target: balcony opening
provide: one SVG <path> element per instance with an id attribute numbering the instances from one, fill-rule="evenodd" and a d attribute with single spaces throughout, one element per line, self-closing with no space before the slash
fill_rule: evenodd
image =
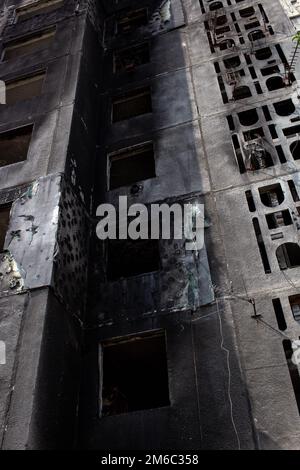
<path id="1" fill-rule="evenodd" d="M 269 229 L 274 229 L 285 226 L 292 225 L 292 221 L 291 216 L 289 210 L 282 210 L 284 211 L 279 211 L 271 214 L 267 214 L 266 217 L 267 224 Z"/>
<path id="2" fill-rule="evenodd" d="M 6 132 L 0 133 L 0 166 L 4 166 L 19 162 L 26 160 L 30 142 L 33 128 L 33 125 L 29 125 L 23 127 L 11 130 Z"/>
<path id="3" fill-rule="evenodd" d="M 100 376 L 102 380 L 100 387 L 100 407 L 102 416 L 118 415 L 135 411 L 170 406 L 169 393 L 167 355 L 165 333 L 159 330 L 115 339 L 108 341 L 102 342 L 100 350 Z"/>
<path id="4" fill-rule="evenodd" d="M 297 243 L 293 243 L 289 242 L 281 245 L 277 248 L 276 253 L 276 254 L 280 269 L 283 270 L 294 268 L 300 266 L 300 247 Z"/>
<path id="5" fill-rule="evenodd" d="M 109 189 L 112 190 L 122 186 L 127 186 L 140 181 L 155 177 L 156 176 L 155 169 L 155 163 L 153 147 L 153 143 L 145 143 L 147 144 L 140 145 L 127 149 L 123 149 L 108 156 L 110 168 L 109 175 Z"/>
<path id="6" fill-rule="evenodd" d="M 269 91 L 274 91 L 285 87 L 285 85 L 282 77 L 278 76 L 273 76 L 275 77 L 271 77 L 266 81 L 266 85 Z"/>
<path id="7" fill-rule="evenodd" d="M 128 72 L 134 70 L 138 67 L 150 62 L 150 57 L 149 44 L 145 43 L 140 45 L 120 50 L 114 52 L 114 73 Z"/>
<path id="8" fill-rule="evenodd" d="M 294 159 L 295 160 L 296 160 L 300 159 L 300 141 L 298 140 L 293 142 L 292 142 L 290 146 L 290 151 Z"/>
<path id="9" fill-rule="evenodd" d="M 227 21 L 227 16 L 225 15 L 220 15 L 219 17 L 218 15 L 215 21 L 216 26 L 222 26 L 226 24 L 228 20 Z"/>
<path id="10" fill-rule="evenodd" d="M 157 240 L 141 240 L 143 239 L 133 240 L 130 239 L 126 240 L 109 240 L 107 250 L 107 276 L 109 281 L 114 281 L 123 278 L 128 278 L 153 272 L 157 272 L 160 268 L 159 241 Z"/>
<path id="11" fill-rule="evenodd" d="M 295 321 L 299 322 L 300 324 L 300 296 L 298 293 L 297 295 L 289 296 L 289 301 L 290 305 Z"/>
<path id="12" fill-rule="evenodd" d="M 5 43 L 2 56 L 2 61 L 13 59 L 19 57 L 39 51 L 46 48 L 50 46 L 53 40 L 55 34 L 56 28 L 54 27 L 40 32 L 35 34 L 24 37 L 17 40 Z"/>
<path id="13" fill-rule="evenodd" d="M 20 78 L 14 81 L 6 82 L 6 104 L 11 105 L 16 103 L 20 101 L 27 100 L 40 95 L 42 91 L 42 87 L 44 82 L 45 76 L 45 71 L 43 71 L 27 77 Z"/>
<path id="14" fill-rule="evenodd" d="M 238 117 L 241 124 L 241 125 L 246 126 L 250 126 L 255 124 L 258 120 L 259 119 L 258 116 L 257 112 L 255 108 L 249 110 L 239 113 L 238 112 Z"/>
<path id="15" fill-rule="evenodd" d="M 300 414 L 300 378 L 298 366 L 293 362 L 292 357 L 294 352 L 293 350 L 291 341 L 287 339 L 283 340 L 283 346 L 289 372 L 293 388 L 298 409 L 298 410 Z"/>
<path id="16" fill-rule="evenodd" d="M 272 55 L 272 52 L 270 48 L 269 47 L 265 47 L 260 49 L 255 52 L 255 58 L 258 60 L 265 60 L 269 59 Z"/>
<path id="17" fill-rule="evenodd" d="M 126 15 L 120 18 L 116 21 L 117 34 L 126 34 L 130 33 L 134 31 L 140 27 L 146 25 L 148 21 L 148 16 L 146 8 L 140 9 L 128 12 Z"/>
<path id="18" fill-rule="evenodd" d="M 112 105 L 112 121 L 116 122 L 124 120 L 141 115 L 152 112 L 152 106 L 150 86 L 136 90 L 134 90 L 123 95 L 113 98 Z"/>
<path id="19" fill-rule="evenodd" d="M 42 14 L 48 14 L 62 7 L 65 0 L 42 0 L 44 1 L 35 2 L 25 6 L 16 9 L 16 16 L 18 22 L 24 21 L 33 17 L 34 16 Z"/>
<path id="20" fill-rule="evenodd" d="M 295 106 L 292 100 L 292 99 L 289 98 L 289 99 L 278 102 L 277 103 L 273 103 L 274 108 L 278 116 L 288 116 L 294 113 L 295 111 Z"/>
<path id="21" fill-rule="evenodd" d="M 273 306 L 275 313 L 278 326 L 278 327 L 281 331 L 285 331 L 287 329 L 287 325 L 285 320 L 284 313 L 282 307 L 281 302 L 279 298 L 274 298 L 276 299 L 272 299 Z"/>
<path id="22" fill-rule="evenodd" d="M 281 204 L 284 200 L 284 196 L 280 183 L 268 186 L 259 188 L 259 192 L 261 200 L 264 205 L 268 207 L 275 207 Z"/>
<path id="23" fill-rule="evenodd" d="M 217 44 L 219 47 L 221 52 L 222 51 L 229 49 L 233 49 L 235 46 L 235 41 L 232 39 L 227 39 L 225 40 L 221 41 Z"/>
<path id="24" fill-rule="evenodd" d="M 9 205 L 1 205 L 0 208 L 0 252 L 2 252 L 4 248 L 5 239 L 9 224 L 10 212 L 11 208 L 11 204 L 7 204 Z"/>

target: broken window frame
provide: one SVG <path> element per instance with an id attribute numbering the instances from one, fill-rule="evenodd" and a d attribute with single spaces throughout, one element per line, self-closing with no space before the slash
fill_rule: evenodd
<path id="1" fill-rule="evenodd" d="M 107 187 L 109 191 L 113 190 L 117 190 L 122 187 L 131 186 L 139 182 L 154 178 L 156 177 L 156 166 L 155 151 L 154 146 L 152 141 L 147 141 L 140 144 L 130 147 L 119 149 L 118 151 L 112 152 L 107 155 L 107 169 L 108 167 L 107 176 Z M 153 164 L 152 173 L 146 176 L 142 179 L 135 179 L 125 184 L 119 185 L 112 184 L 113 177 L 112 172 L 112 166 L 114 161 L 133 158 L 138 155 L 142 155 L 149 152 L 152 152 L 152 156 Z"/>
<path id="2" fill-rule="evenodd" d="M 168 358 L 167 337 L 165 329 L 155 329 L 153 330 L 139 333 L 135 333 L 120 337 L 114 337 L 109 339 L 105 339 L 99 342 L 98 353 L 98 368 L 99 372 L 98 389 L 98 398 L 99 402 L 98 415 L 100 419 L 105 417 L 114 416 L 120 416 L 125 414 L 141 412 L 142 413 L 146 410 L 158 409 L 168 407 L 171 405 L 170 393 L 170 378 Z M 157 404 L 150 406 L 134 408 L 135 407 L 130 406 L 130 395 L 126 406 L 126 395 L 121 391 L 122 398 L 125 398 L 123 402 L 123 408 L 120 412 L 108 413 L 104 413 L 104 399 L 103 394 L 105 383 L 105 371 L 110 363 L 105 364 L 105 348 L 116 347 L 120 348 L 119 356 L 122 352 L 122 346 L 134 342 L 141 343 L 147 341 L 156 340 L 161 337 L 160 352 L 160 362 L 157 361 L 158 354 L 155 361 L 160 369 L 160 373 L 161 385 L 163 384 L 164 388 L 163 394 L 166 395 L 161 398 L 161 404 Z M 138 365 L 135 365 L 135 375 L 137 375 L 138 369 L 142 366 Z M 133 372 L 127 365 L 127 372 L 131 376 Z M 145 355 L 144 361 L 146 365 L 150 358 Z M 119 367 L 120 369 L 120 364 L 116 364 L 116 372 Z M 137 350 L 143 350 L 138 345 Z M 116 383 L 115 385 L 120 387 L 120 383 Z M 123 364 L 122 368 L 126 369 L 125 365 Z M 124 351 L 121 357 L 125 356 Z M 156 390 L 161 390 L 161 386 Z M 142 358 L 140 354 L 138 358 Z M 162 364 L 161 359 L 164 359 Z"/>
<path id="3" fill-rule="evenodd" d="M 141 8 L 140 8 L 128 11 L 126 15 L 121 17 L 116 18 L 115 25 L 115 35 L 124 35 L 129 34 L 131 33 L 148 22 L 149 18 L 149 12 L 147 7 L 143 7 Z M 140 16 L 133 17 L 131 20 L 129 19 L 131 15 L 139 13 L 140 12 L 144 12 L 144 14 L 139 17 L 143 19 L 142 20 L 141 24 L 137 26 L 133 25 L 130 27 L 130 21 L 134 22 L 136 17 L 137 18 Z M 126 23 L 126 19 L 128 20 L 127 22 L 128 26 L 127 26 L 129 29 L 126 31 L 120 29 L 121 22 Z"/>
<path id="4" fill-rule="evenodd" d="M 143 42 L 133 46 L 120 49 L 113 51 L 113 72 L 116 76 L 118 74 L 135 70 L 136 68 L 151 62 L 150 51 L 150 42 Z M 144 59 L 141 59 L 141 63 L 136 64 L 136 63 L 118 67 L 118 61 L 122 61 L 122 52 L 123 54 L 127 51 L 133 53 L 131 54 L 134 58 L 134 50 L 142 51 L 141 57 L 143 53 L 148 57 L 144 62 Z"/>
<path id="5" fill-rule="evenodd" d="M 146 87 L 137 88 L 129 91 L 125 94 L 118 96 L 112 98 L 111 115 L 111 121 L 113 124 L 131 119 L 136 117 L 145 115 L 153 112 L 152 103 L 152 95 L 150 86 L 144 86 Z M 147 96 L 148 94 L 149 104 L 150 102 L 149 111 L 148 109 L 144 112 L 134 113 L 121 118 L 116 118 L 115 115 L 116 113 L 115 106 L 121 103 L 128 103 L 137 99 L 142 96 Z"/>
<path id="6" fill-rule="evenodd" d="M 9 129 L 0 133 L 0 149 L 1 147 L 1 136 L 5 136 L 7 134 L 18 134 L 18 132 L 23 132 L 21 131 L 27 129 L 31 129 L 30 136 L 27 147 L 26 156 L 20 160 L 15 161 L 4 165 L 1 165 L 2 160 L 1 159 L 1 153 L 0 156 L 0 169 L 4 167 L 5 166 L 9 166 L 15 164 L 22 163 L 27 160 L 28 154 L 30 150 L 30 147 L 33 133 L 34 129 L 34 123 L 30 123 L 16 128 Z"/>

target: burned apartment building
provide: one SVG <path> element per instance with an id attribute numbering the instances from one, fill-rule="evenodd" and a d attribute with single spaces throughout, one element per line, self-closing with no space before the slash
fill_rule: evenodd
<path id="1" fill-rule="evenodd" d="M 6 104 L 0 104 L 0 348 L 6 355 L 0 362 L 0 436 L 2 449 L 182 449 L 300 449 L 300 370 L 294 358 L 295 343 L 300 337 L 300 107 L 297 15 L 288 14 L 295 2 L 272 0 L 36 0 L 0 0 L 0 78 L 6 85 Z M 103 202 L 118 204 L 119 196 L 127 196 L 130 203 L 178 202 L 205 205 L 205 246 L 199 251 L 185 251 L 184 240 L 118 240 L 102 242 L 96 237 L 96 208 Z"/>

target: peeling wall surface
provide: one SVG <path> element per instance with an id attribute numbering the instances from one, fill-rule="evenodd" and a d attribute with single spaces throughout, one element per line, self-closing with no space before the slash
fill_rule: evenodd
<path id="1" fill-rule="evenodd" d="M 59 7 L 24 18 L 17 16 L 27 1 L 0 0 L 0 79 L 7 84 L 45 71 L 44 81 L 38 94 L 0 107 L 0 144 L 6 132 L 32 125 L 28 152 L 20 162 L 0 165 L 0 208 L 11 207 L 4 247 L 0 255 L 0 340 L 6 344 L 5 364 L 0 362 L 0 448 L 9 449 L 203 449 L 300 449 L 299 396 L 295 393 L 282 340 L 298 340 L 300 335 L 299 317 L 289 298 L 300 294 L 299 275 L 300 264 L 299 245 L 300 211 L 299 144 L 300 124 L 298 79 L 300 71 L 296 42 L 297 16 L 288 13 L 290 1 L 223 0 L 219 9 L 209 0 L 139 0 L 65 1 Z M 96 209 L 102 202 L 118 206 L 119 196 L 128 196 L 128 203 L 204 203 L 204 247 L 198 251 L 186 251 L 184 240 L 159 240 L 157 269 L 124 276 L 120 260 L 113 259 L 120 276 L 109 277 L 109 244 L 96 238 Z M 101 407 L 104 399 L 103 378 L 112 371 L 104 371 L 103 352 L 105 345 L 147 335 L 161 329 L 166 345 L 165 358 L 168 382 L 169 404 L 104 416 Z M 150 144 L 153 151 L 152 177 L 110 189 L 111 156 Z M 114 104 L 142 92 L 149 100 L 126 104 L 127 119 L 114 119 Z M 17 53 L 20 41 L 38 41 L 52 30 L 46 44 L 30 47 L 27 53 Z M 293 243 L 293 249 L 282 248 L 282 243 Z M 280 302 L 280 316 L 273 308 Z M 147 113 L 136 110 L 147 105 Z"/>

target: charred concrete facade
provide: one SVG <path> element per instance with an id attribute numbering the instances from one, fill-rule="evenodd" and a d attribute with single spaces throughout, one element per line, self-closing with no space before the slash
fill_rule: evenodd
<path id="1" fill-rule="evenodd" d="M 5 236 L 0 267 L 0 340 L 6 344 L 6 363 L 0 366 L 0 433 L 2 449 L 291 449 L 300 449 L 300 380 L 298 367 L 291 361 L 292 342 L 300 337 L 299 234 L 300 193 L 299 172 L 299 70 L 293 37 L 296 30 L 280 2 L 182 0 L 17 2 L 13 0 L 1 2 L 1 48 L 0 79 L 6 83 L 7 105 L 0 105 L 0 217 Z M 96 207 L 106 201 L 117 206 L 119 196 L 128 196 L 129 203 L 183 202 L 205 203 L 205 247 L 198 252 L 186 252 L 183 241 L 104 243 L 96 238 Z"/>

